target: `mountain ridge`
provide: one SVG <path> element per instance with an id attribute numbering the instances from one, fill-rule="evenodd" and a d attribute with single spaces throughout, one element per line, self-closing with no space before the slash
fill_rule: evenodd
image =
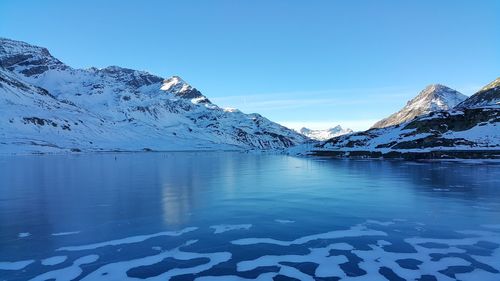
<path id="1" fill-rule="evenodd" d="M 488 107 L 498 107 L 500 104 L 500 76 L 493 81 L 488 84 L 482 88 L 476 93 L 466 100 L 457 105 L 457 109 L 471 108 Z"/>
<path id="2" fill-rule="evenodd" d="M 199 91 L 176 75 L 165 79 L 147 72 L 114 66 L 102 68 L 75 69 L 54 58 L 47 49 L 19 41 L 2 38 L 0 42 L 0 77 L 3 109 L 0 124 L 0 152 L 51 152 L 76 150 L 81 151 L 195 150 L 220 149 L 226 150 L 243 149 L 281 149 L 305 142 L 307 138 L 258 114 L 245 114 L 240 111 L 223 109 L 214 104 Z M 38 91 L 46 93 L 46 98 L 33 94 Z"/>

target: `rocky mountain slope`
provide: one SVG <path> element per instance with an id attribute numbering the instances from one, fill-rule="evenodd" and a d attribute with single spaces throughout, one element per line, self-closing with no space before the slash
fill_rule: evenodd
<path id="1" fill-rule="evenodd" d="M 457 105 L 457 109 L 470 108 L 495 108 L 500 106 L 500 77 L 484 87 L 473 96 Z"/>
<path id="2" fill-rule="evenodd" d="M 415 117 L 430 113 L 435 111 L 451 109 L 467 98 L 468 97 L 448 87 L 438 84 L 434 84 L 428 86 L 414 98 L 407 103 L 401 110 L 378 122 L 373 125 L 372 128 L 382 128 L 399 124 L 409 121 L 415 118 Z"/>
<path id="3" fill-rule="evenodd" d="M 271 121 L 257 114 L 245 114 L 237 110 L 226 110 L 214 104 L 198 90 L 176 76 L 166 79 L 145 72 L 113 66 L 105 68 L 73 69 L 52 56 L 47 49 L 18 41 L 0 38 L 0 153 L 63 151 L 111 151 L 221 149 L 280 149 L 299 144 L 308 139 L 304 136 Z"/>
<path id="4" fill-rule="evenodd" d="M 315 130 L 307 128 L 304 127 L 299 130 L 299 134 L 300 133 L 311 139 L 323 141 L 335 137 L 353 132 L 350 128 L 345 129 L 343 128 L 339 125 L 338 125 L 334 127 L 329 129 L 323 130 Z"/>
<path id="5" fill-rule="evenodd" d="M 497 102 L 500 98 L 500 90 L 498 79 L 493 82 L 452 109 L 448 110 L 434 111 L 428 114 L 418 116 L 411 120 L 400 124 L 382 128 L 374 128 L 366 131 L 349 134 L 333 138 L 323 142 L 305 144 L 289 151 L 295 153 L 341 157 L 365 157 L 408 158 L 412 159 L 419 158 L 500 158 L 500 106 Z"/>

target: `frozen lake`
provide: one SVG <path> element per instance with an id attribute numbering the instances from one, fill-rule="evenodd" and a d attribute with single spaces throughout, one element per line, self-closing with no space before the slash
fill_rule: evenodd
<path id="1" fill-rule="evenodd" d="M 155 153 L 40 156 L 0 156 L 0 280 L 254 280 L 464 280 L 500 280 L 500 164 L 448 162 L 419 163 L 415 162 L 370 160 L 366 161 L 290 157 L 282 155 L 262 155 L 234 153 L 195 152 L 173 153 Z"/>

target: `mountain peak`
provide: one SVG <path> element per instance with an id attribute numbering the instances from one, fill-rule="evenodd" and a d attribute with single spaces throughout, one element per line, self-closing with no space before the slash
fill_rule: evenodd
<path id="1" fill-rule="evenodd" d="M 3 67 L 11 71 L 15 70 L 17 72 L 21 73 L 26 76 L 32 76 L 40 74 L 50 69 L 66 69 L 68 67 L 51 55 L 48 49 L 23 42 L 0 37 L 0 67 Z"/>
<path id="2" fill-rule="evenodd" d="M 434 91 L 439 90 L 445 89 L 448 90 L 452 90 L 452 89 L 442 84 L 436 83 L 432 84 L 431 84 L 425 87 L 423 91 L 430 90 Z"/>
<path id="3" fill-rule="evenodd" d="M 438 83 L 433 83 L 435 84 L 430 84 L 425 87 L 422 91 L 423 92 L 435 91 L 435 90 L 443 88 L 449 88 L 443 85 Z"/>
<path id="4" fill-rule="evenodd" d="M 201 92 L 194 88 L 178 76 L 172 76 L 172 77 L 165 79 L 161 87 L 161 90 L 171 93 L 176 96 L 180 97 L 184 99 L 190 99 L 194 103 L 211 103 L 208 98 L 205 97 Z"/>
<path id="5" fill-rule="evenodd" d="M 170 76 L 172 77 L 163 80 L 163 84 L 162 85 L 161 90 L 166 91 L 185 91 L 192 87 L 188 84 L 181 78 L 178 76 Z"/>
<path id="6" fill-rule="evenodd" d="M 440 97 L 454 95 L 463 95 L 458 92 L 457 91 L 446 86 L 441 84 L 431 84 L 427 86 L 417 95 L 417 96 L 408 102 L 408 103 L 412 103 L 420 99 L 430 97 Z"/>
<path id="7" fill-rule="evenodd" d="M 407 102 L 406 106 L 399 111 L 384 119 L 374 124 L 371 128 L 381 128 L 400 124 L 409 121 L 418 116 L 426 114 L 435 111 L 444 110 L 448 110 L 456 106 L 468 97 L 455 90 L 441 84 L 430 84 L 414 98 Z"/>
<path id="8" fill-rule="evenodd" d="M 488 84 L 481 89 L 480 91 L 486 91 L 491 89 L 495 89 L 500 87 L 500 77 L 497 78 L 493 81 Z"/>
<path id="9" fill-rule="evenodd" d="M 345 129 L 343 128 L 339 125 L 335 126 L 335 127 L 324 130 L 316 130 L 303 127 L 298 132 L 312 139 L 319 140 L 321 141 L 326 140 L 342 135 L 348 134 L 353 132 L 350 128 Z"/>
<path id="10" fill-rule="evenodd" d="M 338 132 L 343 130 L 343 128 L 339 125 L 336 126 L 332 128 L 329 128 L 328 131 L 331 132 Z M 351 129 L 346 129 L 349 130 Z"/>
<path id="11" fill-rule="evenodd" d="M 0 54 L 3 55 L 9 54 L 28 53 L 34 54 L 37 53 L 46 56 L 51 56 L 50 52 L 45 48 L 34 45 L 21 41 L 14 40 L 6 38 L 0 37 Z"/>

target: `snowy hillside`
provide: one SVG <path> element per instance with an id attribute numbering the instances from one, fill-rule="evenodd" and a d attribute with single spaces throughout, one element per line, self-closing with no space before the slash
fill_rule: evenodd
<path id="1" fill-rule="evenodd" d="M 400 124 L 383 128 L 374 128 L 363 132 L 359 132 L 333 138 L 323 142 L 304 144 L 289 150 L 290 153 L 308 154 L 341 157 L 366 157 L 441 158 L 500 158 L 500 105 L 494 102 L 500 99 L 500 87 L 493 82 L 466 100 L 455 108 L 448 110 L 434 111 L 428 114 L 419 116 Z"/>
<path id="2" fill-rule="evenodd" d="M 47 49 L 8 39 L 0 39 L 0 153 L 60 151 L 155 150 L 228 149 L 280 149 L 299 144 L 307 140 L 304 136 L 273 122 L 257 114 L 245 114 L 236 110 L 225 110 L 211 103 L 209 99 L 177 76 L 166 79 L 141 71 L 112 66 L 105 68 L 73 69 L 52 56 Z"/>
<path id="3" fill-rule="evenodd" d="M 332 128 L 324 130 L 315 130 L 303 127 L 298 132 L 306 136 L 311 139 L 318 140 L 324 140 L 354 132 L 349 128 L 345 129 L 339 125 Z"/>
<path id="4" fill-rule="evenodd" d="M 416 117 L 436 111 L 451 109 L 467 98 L 468 97 L 448 87 L 438 84 L 434 84 L 428 86 L 417 96 L 406 104 L 401 110 L 382 120 L 374 124 L 371 128 L 382 128 L 399 124 L 411 120 Z"/>
<path id="5" fill-rule="evenodd" d="M 493 107 L 500 107 L 500 77 L 495 80 L 484 87 L 478 92 L 469 98 L 458 105 L 457 108 L 470 108 Z"/>

